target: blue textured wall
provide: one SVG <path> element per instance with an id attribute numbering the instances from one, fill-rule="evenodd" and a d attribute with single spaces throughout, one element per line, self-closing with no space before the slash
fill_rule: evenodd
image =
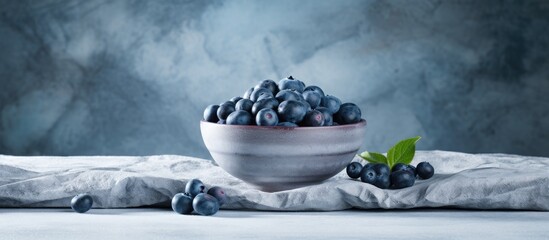
<path id="1" fill-rule="evenodd" d="M 0 153 L 24 155 L 76 155 L 109 154 L 121 155 L 176 154 L 209 157 L 201 139 L 198 124 L 205 106 L 241 94 L 257 81 L 268 78 L 277 80 L 291 74 L 307 83 L 321 86 L 329 93 L 359 104 L 369 125 L 363 149 L 384 151 L 397 140 L 421 134 L 420 149 L 439 149 L 472 152 L 499 152 L 549 156 L 549 1 L 198 1 L 0 1 Z"/>

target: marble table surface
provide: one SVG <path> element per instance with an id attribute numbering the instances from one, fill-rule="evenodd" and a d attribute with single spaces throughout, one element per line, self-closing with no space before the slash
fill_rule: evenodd
<path id="1" fill-rule="evenodd" d="M 0 239 L 178 239 L 336 239 L 499 239 L 549 239 L 549 212 L 529 211 L 480 211 L 440 209 L 390 210 L 351 210 L 328 212 L 283 212 L 223 210 L 211 217 L 179 215 L 168 209 L 142 208 L 114 209 L 93 209 L 84 214 L 77 214 L 66 208 L 0 208 Z"/>

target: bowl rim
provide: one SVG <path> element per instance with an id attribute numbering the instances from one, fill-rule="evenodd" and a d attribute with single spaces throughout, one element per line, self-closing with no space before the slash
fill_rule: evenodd
<path id="1" fill-rule="evenodd" d="M 200 122 L 201 125 L 214 125 L 218 127 L 238 129 L 238 128 L 253 129 L 285 129 L 300 130 L 323 129 L 341 129 L 358 127 L 362 127 L 367 125 L 366 119 L 361 119 L 358 123 L 340 125 L 332 126 L 300 126 L 296 127 L 282 126 L 269 126 L 247 125 L 234 125 L 220 124 L 206 121 L 202 119 Z"/>

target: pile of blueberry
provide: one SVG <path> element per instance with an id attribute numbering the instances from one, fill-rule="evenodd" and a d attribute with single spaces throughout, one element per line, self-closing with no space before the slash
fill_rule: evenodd
<path id="1" fill-rule="evenodd" d="M 301 81 L 290 76 L 279 81 L 278 84 L 272 80 L 264 80 L 260 82 L 254 87 L 247 90 L 242 97 L 234 97 L 228 101 L 224 102 L 219 105 L 209 105 L 204 112 L 204 120 L 220 124 L 237 125 L 280 126 L 294 127 L 303 126 L 330 126 L 356 123 L 361 120 L 361 111 L 359 107 L 353 103 L 342 103 L 336 96 L 325 95 L 322 89 L 317 86 L 307 86 Z"/>
<path id="2" fill-rule="evenodd" d="M 198 214 L 207 216 L 215 214 L 219 209 L 227 200 L 224 190 L 222 188 L 215 186 L 211 188 L 206 192 L 206 188 L 202 181 L 196 179 L 192 179 L 186 184 L 184 193 L 177 193 L 172 199 L 171 203 L 173 211 L 174 211 L 180 214 L 191 214 L 193 211 Z"/>
<path id="3" fill-rule="evenodd" d="M 377 163 L 375 164 L 369 163 L 364 166 L 358 162 L 352 162 L 347 166 L 346 171 L 348 176 L 355 179 L 360 177 L 361 181 L 367 183 L 371 184 L 379 188 L 386 189 L 390 188 L 393 189 L 399 189 L 413 186 L 417 177 L 421 179 L 430 179 L 434 174 L 434 168 L 427 162 L 421 162 L 415 168 L 414 166 L 400 163 L 395 164 L 392 169 L 389 169 L 388 165 L 381 163 Z"/>

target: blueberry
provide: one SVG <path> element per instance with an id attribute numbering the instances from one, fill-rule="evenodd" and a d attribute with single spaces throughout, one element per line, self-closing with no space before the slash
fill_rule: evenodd
<path id="1" fill-rule="evenodd" d="M 219 107 L 219 105 L 209 105 L 204 111 L 203 116 L 205 121 L 212 122 L 214 123 L 219 121 L 219 119 L 217 115 L 217 111 Z"/>
<path id="2" fill-rule="evenodd" d="M 395 172 L 400 170 L 404 170 L 409 171 L 415 175 L 413 176 L 417 175 L 416 171 L 415 170 L 416 168 L 414 166 L 401 163 L 397 163 L 392 167 L 391 172 Z"/>
<path id="3" fill-rule="evenodd" d="M 334 120 L 337 122 L 341 124 L 350 124 L 359 122 L 361 119 L 361 112 L 360 108 L 356 105 L 352 103 L 345 103 L 340 106 L 340 107 L 338 111 L 334 114 Z"/>
<path id="4" fill-rule="evenodd" d="M 235 106 L 236 103 L 232 101 L 225 101 L 219 104 L 220 106 L 223 105 L 230 105 Z"/>
<path id="5" fill-rule="evenodd" d="M 332 114 L 330 112 L 327 108 L 323 107 L 318 107 L 314 110 L 316 110 L 320 112 L 324 115 L 324 121 L 322 125 L 323 126 L 332 126 L 333 122 Z"/>
<path id="6" fill-rule="evenodd" d="M 349 177 L 354 179 L 359 178 L 363 167 L 359 162 L 353 162 L 349 164 L 348 164 L 346 168 L 346 172 Z"/>
<path id="7" fill-rule="evenodd" d="M 289 122 L 298 123 L 302 121 L 306 113 L 307 108 L 304 104 L 298 101 L 292 100 L 288 100 L 279 104 L 278 109 L 278 116 L 281 121 L 285 121 Z"/>
<path id="8" fill-rule="evenodd" d="M 324 114 L 319 111 L 315 110 L 310 110 L 312 111 L 307 112 L 303 119 L 301 123 L 304 126 L 322 126 L 322 125 L 324 122 Z"/>
<path id="9" fill-rule="evenodd" d="M 250 95 L 253 93 L 254 89 L 254 87 L 253 87 L 249 89 L 244 93 L 243 98 L 246 99 L 250 99 Z"/>
<path id="10" fill-rule="evenodd" d="M 289 100 L 294 100 L 299 101 L 303 99 L 301 95 L 297 92 L 292 90 L 282 90 L 278 92 L 275 97 L 279 102 L 281 102 Z"/>
<path id="11" fill-rule="evenodd" d="M 227 197 L 224 190 L 220 187 L 217 186 L 210 188 L 207 193 L 208 194 L 214 197 L 218 200 L 220 206 L 224 205 L 227 201 Z"/>
<path id="12" fill-rule="evenodd" d="M 226 124 L 231 125 L 251 125 L 252 123 L 252 116 L 249 112 L 242 110 L 236 110 L 229 115 L 226 120 Z"/>
<path id="13" fill-rule="evenodd" d="M 376 180 L 374 184 L 376 186 L 379 188 L 384 189 L 388 189 L 390 186 L 390 175 L 388 174 L 381 174 L 383 175 L 378 175 Z"/>
<path id="14" fill-rule="evenodd" d="M 392 172 L 390 176 L 391 186 L 391 188 L 395 189 L 399 189 L 409 187 L 414 185 L 415 179 L 414 174 L 409 171 L 405 170 L 397 170 L 399 171 Z"/>
<path id="15" fill-rule="evenodd" d="M 276 82 L 272 80 L 268 79 L 266 80 L 264 80 L 257 84 L 255 88 L 264 88 L 268 89 L 273 93 L 271 94 L 276 95 L 277 94 L 279 90 Z"/>
<path id="16" fill-rule="evenodd" d="M 173 211 L 174 211 L 180 214 L 189 214 L 193 211 L 193 207 L 192 205 L 193 199 L 189 193 L 177 193 L 172 199 L 171 204 Z"/>
<path id="17" fill-rule="evenodd" d="M 263 99 L 272 98 L 276 98 L 272 95 L 268 94 L 265 94 L 261 95 L 257 98 L 256 102 L 261 100 Z"/>
<path id="18" fill-rule="evenodd" d="M 374 170 L 370 167 L 363 167 L 361 170 L 360 175 L 361 181 L 367 183 L 372 184 L 372 185 L 376 182 L 377 176 L 377 175 Z"/>
<path id="19" fill-rule="evenodd" d="M 298 125 L 294 123 L 290 122 L 281 122 L 277 124 L 277 126 L 290 127 L 298 127 Z"/>
<path id="20" fill-rule="evenodd" d="M 304 89 L 304 83 L 300 81 L 295 79 L 291 76 L 288 77 L 279 81 L 278 86 L 280 90 L 292 90 L 302 93 Z"/>
<path id="21" fill-rule="evenodd" d="M 254 102 L 248 99 L 242 99 L 238 101 L 235 106 L 235 110 L 243 110 L 249 112 L 251 112 L 252 107 L 254 103 Z"/>
<path id="22" fill-rule="evenodd" d="M 200 193 L 193 199 L 193 203 L 192 205 L 195 212 L 201 215 L 203 215 L 207 216 L 215 214 L 219 209 L 220 205 L 219 206 L 219 201 L 214 197 L 208 194 L 204 193 Z"/>
<path id="23" fill-rule="evenodd" d="M 407 170 L 408 168 L 407 166 L 409 165 L 402 163 L 398 163 L 394 165 L 391 169 L 392 173 L 393 172 L 401 170 Z"/>
<path id="24" fill-rule="evenodd" d="M 306 102 L 307 101 L 310 105 L 313 110 L 314 109 L 318 107 L 321 101 L 321 97 L 322 98 L 319 93 L 312 91 L 307 91 L 303 92 L 302 96 Z"/>
<path id="25" fill-rule="evenodd" d="M 220 120 L 216 123 L 219 124 L 226 124 L 226 120 Z"/>
<path id="26" fill-rule="evenodd" d="M 224 103 L 225 104 L 220 105 L 217 111 L 217 117 L 221 120 L 226 120 L 226 119 L 229 115 L 230 114 L 235 111 L 235 105 L 228 104 Z"/>
<path id="27" fill-rule="evenodd" d="M 272 98 L 266 98 L 268 99 L 263 99 L 259 100 L 253 104 L 251 113 L 254 115 L 256 115 L 260 110 L 265 109 L 271 109 L 275 110 L 278 108 L 279 104 L 279 103 L 276 99 Z"/>
<path id="28" fill-rule="evenodd" d="M 91 209 L 91 208 L 93 204 L 93 199 L 89 194 L 85 193 L 83 194 L 79 194 L 72 198 L 71 203 L 71 208 L 76 212 L 80 213 L 84 213 Z"/>
<path id="29" fill-rule="evenodd" d="M 256 102 L 260 96 L 265 95 L 273 96 L 272 92 L 268 89 L 260 87 L 255 89 L 250 96 L 250 100 L 253 100 L 251 101 Z"/>
<path id="30" fill-rule="evenodd" d="M 277 114 L 274 110 L 269 108 L 265 108 L 265 109 L 260 110 L 257 114 L 255 119 L 258 126 L 276 126 L 278 123 L 278 118 Z"/>
<path id="31" fill-rule="evenodd" d="M 417 165 L 416 169 L 417 175 L 422 179 L 427 179 L 431 178 L 434 174 L 434 169 L 432 165 L 430 163 L 426 162 L 421 162 Z"/>
<path id="32" fill-rule="evenodd" d="M 417 175 L 416 167 L 415 167 L 412 165 L 408 165 L 409 171 L 411 171 L 414 175 L 416 178 L 418 174 Z"/>
<path id="33" fill-rule="evenodd" d="M 378 164 L 373 164 L 372 167 L 376 172 L 376 174 L 380 175 L 384 174 L 388 175 L 390 174 L 390 170 L 388 166 L 388 165 L 381 163 L 376 163 Z"/>
<path id="34" fill-rule="evenodd" d="M 303 99 L 303 100 L 298 101 L 301 102 L 304 106 L 305 104 L 306 110 L 308 112 L 314 109 L 311 108 L 311 106 L 308 102 Z"/>
<path id="35" fill-rule="evenodd" d="M 303 90 L 306 86 L 304 82 L 299 80 L 295 80 L 298 81 L 302 86 L 302 88 Z M 302 90 L 301 93 L 303 92 Z"/>
<path id="36" fill-rule="evenodd" d="M 231 97 L 230 101 L 236 104 L 239 100 L 244 99 L 241 97 L 237 96 L 232 98 Z"/>
<path id="37" fill-rule="evenodd" d="M 190 179 L 186 184 L 185 188 L 185 192 L 189 194 L 192 197 L 194 197 L 200 193 L 204 193 L 206 189 L 205 185 L 198 179 Z"/>
<path id="38" fill-rule="evenodd" d="M 323 91 L 320 87 L 312 85 L 311 86 L 307 86 L 304 90 L 304 92 L 308 91 L 312 91 L 316 92 L 322 97 L 326 96 L 325 95 Z"/>
<path id="39" fill-rule="evenodd" d="M 376 174 L 376 179 L 374 183 L 373 184 L 378 187 L 384 189 L 389 188 L 390 184 L 390 170 L 388 166 L 388 165 L 380 163 L 376 164 L 372 164 L 371 167 L 375 172 Z"/>
<path id="40" fill-rule="evenodd" d="M 338 112 L 339 109 L 341 104 L 341 101 L 336 97 L 328 95 L 327 95 L 321 99 L 320 107 L 325 107 L 333 114 L 337 112 Z"/>

